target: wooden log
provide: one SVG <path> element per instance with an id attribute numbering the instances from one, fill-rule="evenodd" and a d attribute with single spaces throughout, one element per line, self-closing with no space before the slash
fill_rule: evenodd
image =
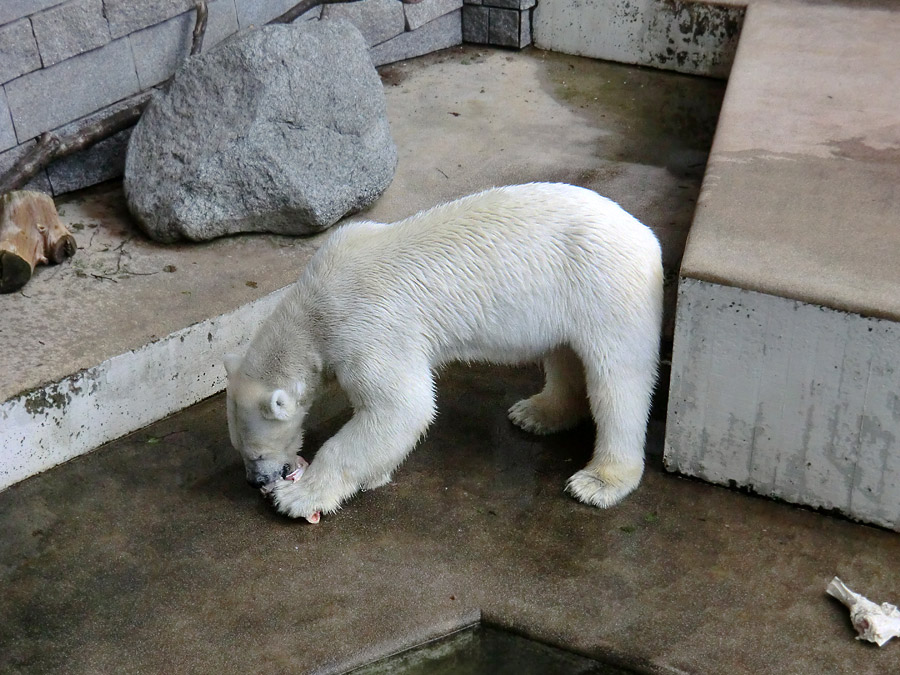
<path id="1" fill-rule="evenodd" d="M 8 293 L 20 289 L 30 279 L 37 264 L 52 262 L 59 263 L 75 254 L 77 248 L 74 237 L 60 221 L 52 198 L 44 193 L 29 191 L 12 191 L 0 196 L 0 293 Z"/>

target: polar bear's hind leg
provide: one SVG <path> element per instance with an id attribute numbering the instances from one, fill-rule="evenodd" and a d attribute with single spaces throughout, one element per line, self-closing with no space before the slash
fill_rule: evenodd
<path id="1" fill-rule="evenodd" d="M 590 415 L 586 393 L 584 371 L 580 360 L 571 348 L 564 346 L 556 349 L 544 358 L 545 385 L 542 391 L 535 395 L 517 402 L 509 410 L 509 417 L 512 422 L 524 430 L 536 434 L 548 434 L 573 428 Z"/>
<path id="2" fill-rule="evenodd" d="M 637 488 L 643 474 L 646 428 L 656 375 L 656 340 L 648 336 L 644 338 L 649 344 L 621 343 L 609 353 L 584 357 L 587 391 L 591 409 L 597 427 L 594 453 L 587 466 L 569 478 L 566 490 L 582 503 L 604 508 L 615 505 Z"/>

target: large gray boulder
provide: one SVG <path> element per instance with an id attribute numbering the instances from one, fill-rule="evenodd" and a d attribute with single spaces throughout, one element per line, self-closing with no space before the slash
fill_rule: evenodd
<path id="1" fill-rule="evenodd" d="M 381 81 L 372 64 L 362 34 L 343 19 L 268 26 L 236 35 L 202 56 L 189 58 L 176 74 L 168 89 L 157 94 L 142 116 L 131 137 L 126 160 L 124 187 L 130 210 L 150 237 L 166 243 L 180 239 L 203 240 L 240 232 L 268 232 L 297 235 L 313 233 L 329 227 L 346 214 L 368 207 L 387 187 L 393 176 L 397 155 L 388 124 Z"/>

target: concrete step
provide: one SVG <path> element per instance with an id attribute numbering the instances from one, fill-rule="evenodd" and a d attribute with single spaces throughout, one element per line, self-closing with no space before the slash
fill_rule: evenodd
<path id="1" fill-rule="evenodd" d="M 0 490 L 222 390 L 222 355 L 245 344 L 258 322 L 276 303 L 281 289 L 294 280 L 322 238 L 300 239 L 259 235 L 234 237 L 199 245 L 160 246 L 144 239 L 128 216 L 119 184 L 111 183 L 58 201 L 62 219 L 74 231 L 80 251 L 63 266 L 41 268 L 21 293 L 0 296 L 0 354 Z M 667 269 L 675 278 L 724 88 L 720 82 L 609 64 L 533 50 L 517 53 L 465 47 L 382 68 L 389 118 L 400 156 L 394 182 L 366 217 L 389 222 L 452 198 L 497 185 L 543 180 L 582 184 L 614 199 L 655 229 L 663 242 Z M 673 315 L 674 283 L 669 304 Z"/>
<path id="2" fill-rule="evenodd" d="M 896 188 L 900 183 L 900 70 L 896 67 L 900 6 L 880 3 L 757 3 L 748 9 L 681 271 L 665 459 L 669 468 L 718 483 L 738 485 L 766 495 L 841 512 L 864 521 L 900 530 L 900 400 L 897 387 L 900 358 L 900 199 Z"/>

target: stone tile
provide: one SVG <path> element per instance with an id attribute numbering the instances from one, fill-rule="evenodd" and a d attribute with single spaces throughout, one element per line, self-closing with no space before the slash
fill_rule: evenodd
<path id="1" fill-rule="evenodd" d="M 55 128 L 133 94 L 140 89 L 128 40 L 118 40 L 98 49 L 78 55 L 49 68 L 34 72 L 8 83 L 5 87 L 11 113 L 19 141 L 25 141 L 43 132 Z"/>
<path id="2" fill-rule="evenodd" d="M 207 51 L 225 39 L 239 30 L 239 25 L 234 0 L 216 0 L 208 4 L 208 20 L 201 53 Z"/>
<path id="3" fill-rule="evenodd" d="M 41 59 L 29 19 L 22 19 L 0 27 L 0 53 L 2 57 L 0 61 L 0 83 L 6 82 L 37 69 L 41 68 Z"/>
<path id="4" fill-rule="evenodd" d="M 489 39 L 489 9 L 486 7 L 478 6 L 467 3 L 462 9 L 462 37 L 465 42 L 481 44 L 487 44 Z"/>
<path id="5" fill-rule="evenodd" d="M 53 194 L 58 195 L 93 185 L 123 175 L 126 146 L 132 129 L 127 129 L 91 147 L 56 161 L 48 167 L 47 174 L 51 182 Z M 156 92 L 155 88 L 137 94 L 53 131 L 62 137 L 74 134 L 82 128 L 130 106 L 146 101 Z"/>
<path id="6" fill-rule="evenodd" d="M 160 22 L 182 13 L 194 7 L 194 0 L 104 0 L 109 27 L 113 38 L 118 38 L 133 32 Z"/>
<path id="7" fill-rule="evenodd" d="M 372 48 L 370 53 L 376 66 L 422 55 L 441 49 L 462 44 L 461 23 L 461 11 L 457 10 L 426 24 L 417 30 L 403 33 L 393 39 Z"/>
<path id="8" fill-rule="evenodd" d="M 234 0 L 238 23 L 241 30 L 254 26 L 258 27 L 270 21 L 295 6 L 298 0 L 270 0 L 263 2 L 256 0 Z"/>
<path id="9" fill-rule="evenodd" d="M 403 7 L 406 19 L 406 30 L 415 30 L 425 24 L 443 15 L 461 8 L 463 4 L 463 0 L 422 0 L 421 2 L 413 4 L 405 4 Z"/>
<path id="10" fill-rule="evenodd" d="M 66 0 L 3 0 L 0 3 L 0 25 L 28 16 L 40 11 L 63 3 Z"/>
<path id="11" fill-rule="evenodd" d="M 14 128 L 12 122 L 4 89 L 0 86 L 0 153 L 17 145 L 17 141 Z"/>
<path id="12" fill-rule="evenodd" d="M 493 7 L 522 10 L 529 9 L 536 5 L 536 0 L 487 0 L 486 4 L 487 4 Z"/>
<path id="13" fill-rule="evenodd" d="M 489 43 L 493 45 L 507 47 L 519 47 L 519 26 L 520 14 L 518 10 L 502 9 L 491 7 L 489 10 Z"/>
<path id="14" fill-rule="evenodd" d="M 31 21 L 44 66 L 48 67 L 71 56 L 99 47 L 110 41 L 109 27 L 103 12 L 103 0 L 72 0 L 72 1 L 32 16 Z"/>
<path id="15" fill-rule="evenodd" d="M 35 141 L 30 141 L 0 153 L 0 174 L 4 173 L 11 168 L 20 157 L 31 147 L 35 144 Z M 45 171 L 41 171 L 25 185 L 22 189 L 34 190 L 49 193 L 53 193 Z"/>
<path id="16" fill-rule="evenodd" d="M 47 167 L 47 174 L 54 195 L 59 195 L 103 182 L 123 175 L 128 143 L 133 129 L 128 128 L 82 151 L 61 159 Z"/>
<path id="17" fill-rule="evenodd" d="M 520 14 L 519 41 L 518 47 L 523 48 L 532 44 L 532 13 L 529 11 L 525 11 Z"/>
<path id="18" fill-rule="evenodd" d="M 398 0 L 364 0 L 360 2 L 343 3 L 324 5 L 321 16 L 322 19 L 342 18 L 351 22 L 360 30 L 369 46 L 380 44 L 404 32 L 405 28 L 404 7 Z"/>
<path id="19" fill-rule="evenodd" d="M 196 12 L 191 10 L 164 22 L 134 33 L 129 36 L 133 51 L 138 78 L 142 89 L 155 85 L 169 78 L 184 61 L 190 53 L 193 31 L 196 21 Z M 218 0 L 208 5 L 208 20 L 201 53 L 209 50 L 238 29 L 236 14 L 232 0 Z"/>

